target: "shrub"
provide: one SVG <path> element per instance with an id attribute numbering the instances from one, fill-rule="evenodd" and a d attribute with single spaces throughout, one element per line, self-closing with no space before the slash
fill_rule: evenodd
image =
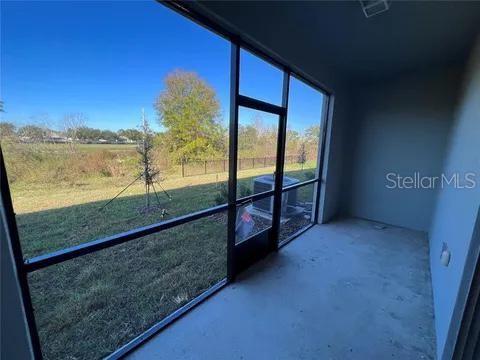
<path id="1" fill-rule="evenodd" d="M 238 192 L 238 197 L 244 197 L 252 195 L 252 190 L 246 185 L 242 183 L 240 183 L 240 186 Z"/>
<path id="2" fill-rule="evenodd" d="M 224 182 L 220 184 L 219 192 L 216 195 L 214 200 L 217 205 L 220 205 L 225 203 L 228 202 L 228 187 L 226 182 Z"/>
<path id="3" fill-rule="evenodd" d="M 314 171 L 307 171 L 305 172 L 304 173 L 305 181 L 310 180 L 315 178 L 315 174 Z"/>
<path id="4" fill-rule="evenodd" d="M 17 182 L 28 184 L 56 184 L 62 182 L 74 183 L 86 177 L 115 177 L 133 175 L 137 170 L 136 152 L 124 151 L 118 153 L 102 149 L 90 151 L 70 151 L 66 145 L 54 144 L 43 144 L 39 143 L 29 144 L 2 141 L 2 145 L 10 184 Z"/>
<path id="5" fill-rule="evenodd" d="M 216 195 L 214 200 L 217 205 L 219 205 L 224 204 L 228 202 L 228 186 L 226 182 L 224 182 L 220 184 L 219 192 Z M 237 196 L 241 198 L 241 197 L 245 197 L 253 194 L 250 188 L 246 185 L 242 183 L 240 183 Z"/>

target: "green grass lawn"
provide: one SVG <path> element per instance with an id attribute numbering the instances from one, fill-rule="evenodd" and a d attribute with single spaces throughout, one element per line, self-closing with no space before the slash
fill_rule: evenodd
<path id="1" fill-rule="evenodd" d="M 144 331 L 170 313 L 207 289 L 226 276 L 226 225 L 213 216 L 172 229 L 44 269 L 30 274 L 29 281 L 45 359 L 94 359 L 105 356 Z M 220 220 L 227 218 L 219 216 Z"/>
<path id="2" fill-rule="evenodd" d="M 44 269 L 28 275 L 44 355 L 46 359 L 95 359 L 107 355 L 226 276 L 226 214 L 217 214 L 156 234 Z M 144 188 L 140 182 L 134 185 L 102 211 L 101 207 L 132 180 L 128 177 L 112 177 L 80 179 L 75 184 L 63 183 L 54 185 L 14 183 L 11 187 L 23 251 L 27 258 L 63 248 L 214 206 L 221 183 L 227 181 L 227 173 L 189 177 L 169 176 L 160 183 L 172 197 L 172 202 L 163 194 L 159 193 L 162 206 L 169 212 L 163 220 L 158 210 L 146 213 L 139 212 L 144 205 Z M 239 182 L 251 187 L 252 179 L 261 174 L 273 173 L 273 167 L 239 171 Z M 302 171 L 300 165 L 287 165 L 288 175 L 305 180 L 314 165 L 308 163 Z M 313 187 L 299 190 L 300 196 L 305 201 L 312 197 Z"/>

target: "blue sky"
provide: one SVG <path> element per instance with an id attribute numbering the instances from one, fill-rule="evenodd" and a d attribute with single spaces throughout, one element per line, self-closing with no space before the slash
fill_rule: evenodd
<path id="1" fill-rule="evenodd" d="M 113 130 L 136 127 L 140 121 L 140 112 L 142 107 L 156 129 L 160 129 L 153 106 L 154 100 L 163 88 L 163 80 L 168 73 L 176 69 L 195 71 L 214 88 L 220 100 L 224 122 L 228 122 L 229 108 L 230 43 L 226 40 L 152 0 L 146 1 L 83 2 L 78 1 L 38 2 L 1 2 L 1 97 L 4 102 L 3 120 L 13 122 L 18 126 L 34 122 L 45 122 L 53 128 L 58 127 L 64 114 L 82 112 L 87 116 L 87 126 Z M 279 104 L 281 98 L 282 72 L 246 52 L 242 52 L 240 91 L 246 95 Z M 321 110 L 321 94 L 297 81 L 292 81 L 288 127 L 299 130 L 319 121 Z M 251 121 L 251 113 L 243 110 L 244 123 Z"/>

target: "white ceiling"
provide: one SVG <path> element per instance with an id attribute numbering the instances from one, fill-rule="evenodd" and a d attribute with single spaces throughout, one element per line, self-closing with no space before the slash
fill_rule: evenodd
<path id="1" fill-rule="evenodd" d="M 348 78 L 359 79 L 377 79 L 401 72 L 450 63 L 464 60 L 480 30 L 480 1 L 468 2 L 453 1 L 449 2 L 391 2 L 390 10 L 368 19 L 364 16 L 359 1 L 309 1 L 305 2 L 293 1 L 202 1 L 193 6 L 200 11 L 215 17 L 224 23 L 254 39 L 283 58 L 292 60 L 299 69 L 311 68 L 313 64 L 321 64 Z"/>

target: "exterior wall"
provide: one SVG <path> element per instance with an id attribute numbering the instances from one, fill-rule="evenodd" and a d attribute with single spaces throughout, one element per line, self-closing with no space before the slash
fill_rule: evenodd
<path id="1" fill-rule="evenodd" d="M 477 174 L 476 179 L 477 186 L 473 189 L 456 189 L 450 186 L 444 188 L 439 192 L 430 232 L 430 256 L 433 287 L 438 359 L 450 359 L 453 351 L 463 309 L 465 305 L 465 291 L 461 291 L 468 281 L 462 283 L 462 279 L 471 279 L 473 266 L 468 263 L 478 257 L 478 243 L 474 246 L 472 241 L 480 203 L 480 40 L 475 48 L 465 78 L 463 86 L 461 100 L 458 105 L 446 155 L 443 172 L 448 173 L 457 173 L 473 172 Z M 442 266 L 439 259 L 444 242 L 451 252 L 451 260 L 448 267 Z"/>
<path id="2" fill-rule="evenodd" d="M 428 232 L 435 203 L 436 189 L 390 189 L 386 187 L 394 184 L 386 179 L 387 174 L 394 173 L 404 177 L 413 176 L 417 172 L 422 176 L 440 176 L 449 131 L 453 122 L 453 116 L 461 70 L 455 66 L 448 69 L 436 69 L 410 74 L 394 79 L 357 88 L 350 139 L 351 160 L 348 164 L 351 168 L 345 189 L 348 195 L 346 202 L 347 211 L 349 215 Z"/>

